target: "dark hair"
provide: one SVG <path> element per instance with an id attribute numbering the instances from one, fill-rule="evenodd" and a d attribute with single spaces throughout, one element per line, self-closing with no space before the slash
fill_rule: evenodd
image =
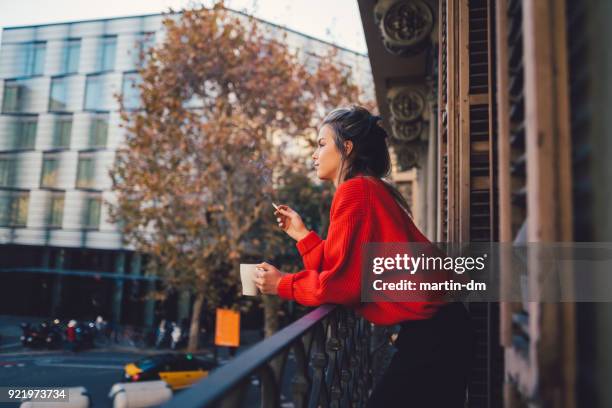
<path id="1" fill-rule="evenodd" d="M 386 141 L 388 134 L 378 123 L 381 118 L 370 113 L 366 108 L 359 106 L 351 106 L 344 108 L 338 108 L 330 112 L 323 121 L 321 127 L 328 124 L 334 131 L 334 142 L 342 156 L 339 177 L 345 176 L 339 181 L 346 181 L 358 175 L 374 177 L 382 181 L 397 203 L 402 208 L 411 216 L 411 210 L 406 200 L 398 190 L 384 178 L 389 176 L 391 169 L 391 160 Z M 345 141 L 351 141 L 353 145 L 351 152 L 347 156 L 347 150 L 345 146 Z"/>

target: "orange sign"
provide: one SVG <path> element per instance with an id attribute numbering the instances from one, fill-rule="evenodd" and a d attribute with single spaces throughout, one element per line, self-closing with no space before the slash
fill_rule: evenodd
<path id="1" fill-rule="evenodd" d="M 221 346 L 238 347 L 240 343 L 240 313 L 230 309 L 216 309 L 216 316 L 215 339 L 215 345 Z"/>

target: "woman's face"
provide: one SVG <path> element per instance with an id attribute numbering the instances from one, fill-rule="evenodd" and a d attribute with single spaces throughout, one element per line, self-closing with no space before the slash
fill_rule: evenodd
<path id="1" fill-rule="evenodd" d="M 319 131 L 317 142 L 317 148 L 312 156 L 317 176 L 320 180 L 327 180 L 337 182 L 339 172 L 341 165 L 342 156 L 336 145 L 334 140 L 335 134 L 333 129 L 328 125 L 323 125 Z"/>

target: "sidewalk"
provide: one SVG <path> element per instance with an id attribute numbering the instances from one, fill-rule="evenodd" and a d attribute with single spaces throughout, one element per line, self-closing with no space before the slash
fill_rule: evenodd
<path id="1" fill-rule="evenodd" d="M 22 322 L 31 323 L 39 323 L 46 319 L 39 317 L 17 316 L 0 315 L 0 352 L 3 356 L 29 354 L 48 353 L 54 350 L 22 348 L 20 337 L 22 333 L 20 325 Z M 110 342 L 106 344 L 98 343 L 95 348 L 87 350 L 90 351 L 109 352 L 126 352 L 135 353 L 158 354 L 175 352 L 169 348 L 158 349 L 153 346 L 129 345 L 125 342 Z M 241 333 L 241 345 L 237 351 L 237 355 L 262 339 L 260 331 L 256 330 L 243 330 Z M 214 344 L 207 344 L 201 346 L 199 350 L 194 354 L 210 358 L 214 357 Z M 222 360 L 230 359 L 229 349 L 225 347 L 219 347 L 218 352 L 218 357 Z M 184 348 L 175 351 L 178 352 L 185 352 Z"/>
<path id="2" fill-rule="evenodd" d="M 4 353 L 4 350 L 11 349 L 16 347 L 20 348 L 21 344 L 20 337 L 22 333 L 20 325 L 22 322 L 31 323 L 36 323 L 42 320 L 41 318 L 18 316 L 14 316 L 0 315 L 0 353 Z"/>

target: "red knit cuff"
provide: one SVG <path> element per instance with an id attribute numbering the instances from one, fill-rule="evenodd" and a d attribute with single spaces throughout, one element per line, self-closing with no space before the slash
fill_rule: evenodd
<path id="1" fill-rule="evenodd" d="M 301 256 L 305 255 L 309 252 L 317 245 L 322 241 L 315 231 L 310 231 L 305 237 L 296 243 L 297 248 Z"/>
<path id="2" fill-rule="evenodd" d="M 284 299 L 289 300 L 293 300 L 293 274 L 287 273 L 280 280 L 277 289 L 278 296 Z"/>

